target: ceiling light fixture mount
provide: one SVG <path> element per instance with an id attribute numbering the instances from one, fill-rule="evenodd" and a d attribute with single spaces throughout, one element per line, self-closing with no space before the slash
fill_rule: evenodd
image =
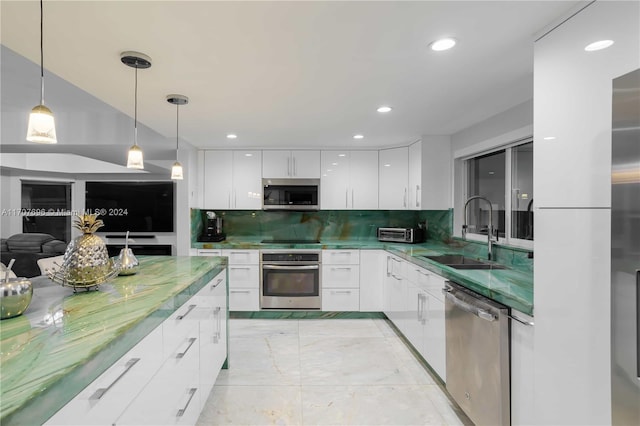
<path id="1" fill-rule="evenodd" d="M 57 143 L 54 117 L 52 111 L 44 105 L 44 71 L 43 60 L 44 56 L 43 51 L 43 0 L 40 0 L 40 54 L 41 76 L 41 103 L 33 108 L 29 116 L 28 126 L 26 140 L 32 142 L 47 144 L 53 144 Z"/>
<path id="2" fill-rule="evenodd" d="M 129 149 L 127 163 L 127 168 L 140 169 L 144 169 L 143 154 L 137 143 L 137 90 L 138 82 L 137 75 L 138 69 L 146 69 L 151 67 L 151 58 L 144 54 L 137 52 L 127 51 L 122 53 L 121 54 L 121 62 L 126 65 L 135 69 L 134 109 L 134 145 Z"/>
<path id="3" fill-rule="evenodd" d="M 172 167 L 171 174 L 171 180 L 183 180 L 183 168 L 181 164 L 178 160 L 179 144 L 179 106 L 186 105 L 189 101 L 188 97 L 183 95 L 175 94 L 171 94 L 166 97 L 166 101 L 176 106 L 176 160 Z"/>

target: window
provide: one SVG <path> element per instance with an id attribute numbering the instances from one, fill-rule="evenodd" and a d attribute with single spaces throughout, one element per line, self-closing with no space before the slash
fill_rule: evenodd
<path id="1" fill-rule="evenodd" d="M 511 237 L 516 239 L 533 240 L 533 142 L 529 142 L 512 148 L 511 171 L 511 193 L 512 197 L 511 208 Z"/>
<path id="2" fill-rule="evenodd" d="M 504 149 L 493 153 L 467 160 L 468 167 L 467 198 L 479 196 L 491 202 L 491 206 L 485 200 L 477 199 L 470 201 L 467 208 L 468 226 L 468 232 L 486 235 L 488 230 L 490 211 L 493 230 L 497 230 L 499 238 L 505 236 L 505 198 L 504 194 L 505 182 L 505 161 L 506 153 Z"/>
<path id="3" fill-rule="evenodd" d="M 530 247 L 533 239 L 533 142 L 529 139 L 487 153 L 464 160 L 465 175 L 464 184 L 464 198 L 462 206 L 466 203 L 467 235 L 472 239 L 486 240 L 488 231 L 490 212 L 493 231 L 500 241 L 509 244 Z"/>
<path id="4" fill-rule="evenodd" d="M 22 181 L 22 208 L 25 213 L 23 217 L 23 232 L 28 233 L 45 233 L 53 235 L 55 238 L 66 242 L 70 241 L 71 233 L 71 219 L 70 215 L 65 213 L 71 211 L 71 183 L 30 182 Z"/>

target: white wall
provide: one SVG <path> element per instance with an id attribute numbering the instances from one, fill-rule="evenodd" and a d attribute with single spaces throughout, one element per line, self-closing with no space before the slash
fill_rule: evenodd
<path id="1" fill-rule="evenodd" d="M 536 228 L 534 269 L 535 349 L 535 400 L 536 423 L 543 425 L 602 425 L 611 423 L 610 325 L 611 119 L 612 79 L 640 67 L 640 2 L 597 1 L 536 42 L 534 58 L 534 179 Z M 584 52 L 585 45 L 600 39 L 615 40 L 613 47 L 597 52 Z"/>

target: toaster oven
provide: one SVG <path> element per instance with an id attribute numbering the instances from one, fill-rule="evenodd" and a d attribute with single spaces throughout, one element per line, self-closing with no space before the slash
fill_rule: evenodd
<path id="1" fill-rule="evenodd" d="M 424 230 L 419 228 L 377 228 L 377 237 L 379 241 L 388 242 L 413 243 L 418 243 L 424 241 Z"/>

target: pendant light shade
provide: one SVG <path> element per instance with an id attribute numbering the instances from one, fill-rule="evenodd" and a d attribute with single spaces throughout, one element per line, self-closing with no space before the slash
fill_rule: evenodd
<path id="1" fill-rule="evenodd" d="M 134 143 L 128 151 L 127 164 L 127 168 L 140 169 L 144 169 L 143 153 L 137 142 L 137 90 L 138 82 L 137 75 L 138 69 L 148 69 L 151 65 L 151 58 L 141 53 L 128 51 L 121 54 L 121 59 L 122 63 L 135 69 L 134 107 Z"/>
<path id="2" fill-rule="evenodd" d="M 54 117 L 52 111 L 44 105 L 44 81 L 43 50 L 43 1 L 40 0 L 40 48 L 41 70 L 41 99 L 40 104 L 33 108 L 29 117 L 26 140 L 31 142 L 51 144 L 57 143 Z"/>
<path id="3" fill-rule="evenodd" d="M 183 168 L 180 162 L 176 161 L 172 166 L 171 177 L 172 180 L 182 180 L 183 178 Z"/>
<path id="4" fill-rule="evenodd" d="M 176 162 L 172 165 L 171 178 L 173 180 L 183 180 L 183 168 L 181 164 L 178 160 L 179 140 L 179 106 L 187 104 L 189 100 L 186 96 L 182 95 L 173 94 L 166 97 L 167 101 L 172 104 L 176 105 Z"/>

